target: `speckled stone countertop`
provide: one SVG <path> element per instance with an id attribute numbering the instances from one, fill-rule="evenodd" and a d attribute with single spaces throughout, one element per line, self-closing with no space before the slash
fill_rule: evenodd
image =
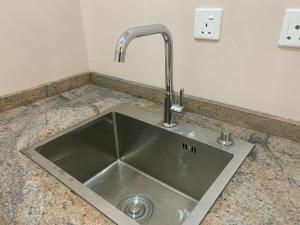
<path id="1" fill-rule="evenodd" d="M 162 111 L 159 106 L 146 100 L 133 97 L 129 95 L 92 85 L 86 85 L 66 93 L 42 100 L 27 106 L 23 106 L 0 114 L 0 223 L 2 218 L 7 224 L 33 225 L 44 224 L 59 225 L 63 224 L 68 225 L 113 225 L 111 221 L 64 185 L 20 152 L 20 150 L 93 116 L 115 105 L 122 103 L 137 105 L 152 111 Z M 300 144 L 288 140 L 227 124 L 199 115 L 187 112 L 182 120 L 195 123 L 207 128 L 218 131 L 225 127 L 233 131 L 234 136 L 257 144 L 256 149 L 251 152 L 201 224 L 228 225 L 239 224 L 243 225 L 264 224 L 300 224 Z"/>

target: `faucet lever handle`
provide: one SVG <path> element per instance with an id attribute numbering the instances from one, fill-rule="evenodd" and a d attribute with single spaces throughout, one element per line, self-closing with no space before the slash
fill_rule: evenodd
<path id="1" fill-rule="evenodd" d="M 184 94 L 184 90 L 182 87 L 180 90 L 180 98 L 179 102 L 180 100 L 179 104 L 182 108 L 183 106 L 183 102 Z"/>
<path id="2" fill-rule="evenodd" d="M 184 109 L 183 102 L 184 93 L 184 89 L 180 89 L 179 104 L 173 104 L 171 107 L 171 111 L 176 112 L 174 113 L 182 114 Z"/>

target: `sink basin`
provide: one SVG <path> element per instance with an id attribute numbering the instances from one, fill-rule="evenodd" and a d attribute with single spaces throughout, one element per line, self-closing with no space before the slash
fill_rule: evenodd
<path id="1" fill-rule="evenodd" d="M 216 199 L 252 148 L 252 144 L 239 140 L 235 140 L 235 145 L 228 147 L 220 145 L 216 141 L 218 134 L 209 130 L 190 124 L 180 124 L 176 127 L 167 129 L 160 126 L 161 115 L 140 108 L 127 105 L 119 105 L 54 137 L 50 138 L 23 152 L 76 192 L 117 224 L 178 225 L 176 224 L 193 225 L 199 224 Z"/>

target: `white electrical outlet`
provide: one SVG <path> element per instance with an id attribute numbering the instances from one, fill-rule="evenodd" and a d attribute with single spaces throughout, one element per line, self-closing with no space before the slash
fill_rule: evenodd
<path id="1" fill-rule="evenodd" d="M 196 9 L 195 18 L 194 37 L 199 39 L 216 40 L 220 40 L 221 30 L 221 25 L 222 15 L 223 9 L 219 8 L 198 8 Z"/>
<path id="2" fill-rule="evenodd" d="M 280 37 L 279 41 L 279 45 L 284 46 L 296 47 L 300 47 L 300 9 L 286 9 L 284 18 Z"/>

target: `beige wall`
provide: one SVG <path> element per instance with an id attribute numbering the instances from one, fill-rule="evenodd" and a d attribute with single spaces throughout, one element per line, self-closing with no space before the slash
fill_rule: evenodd
<path id="1" fill-rule="evenodd" d="M 300 121 L 300 50 L 278 48 L 277 44 L 281 27 L 283 12 L 286 7 L 300 7 L 300 0 L 294 0 L 187 0 L 183 1 L 175 0 L 132 0 L 128 1 L 96 0 L 82 0 L 84 22 L 89 58 L 90 70 L 156 86 L 163 87 L 164 83 L 163 43 L 160 37 L 146 38 L 134 41 L 128 49 L 128 55 L 126 64 L 113 64 L 113 54 L 115 45 L 122 32 L 131 26 L 156 23 L 162 23 L 169 27 L 173 35 L 175 47 L 175 86 L 177 90 L 183 86 L 188 94 L 247 108 Z M 199 6 L 224 8 L 222 38 L 218 43 L 199 41 L 193 40 L 194 10 Z"/>
<path id="2" fill-rule="evenodd" d="M 300 121 L 300 74 L 299 69 L 300 51 L 296 49 L 285 49 L 277 47 L 283 13 L 286 7 L 300 7 L 300 0 L 221 0 L 188 0 L 184 1 L 164 0 L 132 0 L 128 1 L 94 0 L 81 0 L 84 19 L 85 36 L 88 50 L 88 61 L 87 58 L 79 0 L 26 0 L 13 0 L 0 4 L 0 96 L 8 94 L 72 75 L 90 70 L 156 86 L 163 87 L 164 83 L 163 42 L 159 36 L 134 41 L 129 48 L 126 65 L 113 63 L 113 54 L 115 45 L 122 32 L 132 26 L 155 23 L 162 23 L 168 26 L 173 34 L 175 47 L 175 89 L 184 87 L 187 93 L 193 95 L 255 110 Z M 200 7 L 224 7 L 222 38 L 218 43 L 193 40 L 194 9 Z"/>
<path id="3" fill-rule="evenodd" d="M 0 96 L 18 91 L 51 81 L 59 79 L 75 74 L 88 71 L 88 64 L 82 23 L 82 19 L 79 0 L 10 0 L 1 2 L 0 11 Z"/>

